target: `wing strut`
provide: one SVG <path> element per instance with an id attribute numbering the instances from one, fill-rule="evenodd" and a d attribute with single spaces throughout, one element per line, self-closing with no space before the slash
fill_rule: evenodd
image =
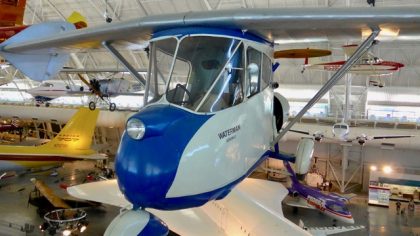
<path id="1" fill-rule="evenodd" d="M 130 63 L 112 46 L 110 42 L 104 41 L 103 40 L 102 45 L 107 49 L 108 49 L 111 54 L 131 73 L 131 75 L 134 77 L 144 86 L 146 85 L 146 81 Z"/>
<path id="2" fill-rule="evenodd" d="M 368 38 L 359 46 L 355 52 L 331 78 L 327 82 L 309 102 L 305 106 L 295 117 L 295 118 L 291 120 L 285 128 L 281 130 L 281 131 L 274 140 L 272 144 L 272 148 L 284 136 L 297 121 L 301 119 L 304 114 L 321 98 L 325 95 L 325 93 L 329 91 L 351 68 L 355 62 L 359 60 L 372 46 L 374 43 L 376 38 L 380 32 L 380 28 L 373 28 L 372 32 Z"/>

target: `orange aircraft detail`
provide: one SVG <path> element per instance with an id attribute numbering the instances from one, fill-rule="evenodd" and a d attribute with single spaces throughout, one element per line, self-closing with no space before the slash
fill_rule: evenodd
<path id="1" fill-rule="evenodd" d="M 23 18 L 26 4 L 26 0 L 0 0 L 0 27 L 8 26 L 12 26 L 23 25 Z"/>
<path id="2" fill-rule="evenodd" d="M 26 0 L 0 0 L 0 43 L 1 43 L 17 34 L 28 27 L 28 25 L 23 25 L 23 18 L 26 2 Z M 71 14 L 67 20 L 75 25 L 76 29 L 86 28 L 87 26 L 86 18 L 76 11 Z"/>
<path id="3" fill-rule="evenodd" d="M 332 55 L 330 50 L 318 49 L 313 49 L 307 48 L 305 49 L 295 49 L 285 50 L 275 51 L 274 53 L 274 57 L 275 59 L 282 58 L 304 58 L 305 60 L 305 65 L 308 64 L 308 58 L 316 57 L 320 57 Z"/>

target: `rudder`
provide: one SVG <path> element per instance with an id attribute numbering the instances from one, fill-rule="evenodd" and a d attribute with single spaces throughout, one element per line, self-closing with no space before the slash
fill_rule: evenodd
<path id="1" fill-rule="evenodd" d="M 16 67 L 20 71 L 31 79 L 39 81 L 51 79 L 58 74 L 64 65 L 69 60 L 70 56 L 68 52 L 62 51 L 52 48 L 41 49 L 28 51 L 24 53 L 14 50 L 13 47 L 17 45 L 23 45 L 28 42 L 35 41 L 40 38 L 50 35 L 52 37 L 60 33 L 68 31 L 75 30 L 75 25 L 65 21 L 58 22 L 46 22 L 39 24 L 30 26 L 24 30 L 0 44 L 0 55 Z"/>
<path id="2" fill-rule="evenodd" d="M 61 131 L 49 142 L 42 146 L 49 148 L 60 149 L 65 148 L 73 150 L 91 150 L 92 139 L 96 125 L 97 118 L 100 110 L 96 109 L 92 112 L 89 108 L 81 107 L 73 116 L 67 123 Z"/>

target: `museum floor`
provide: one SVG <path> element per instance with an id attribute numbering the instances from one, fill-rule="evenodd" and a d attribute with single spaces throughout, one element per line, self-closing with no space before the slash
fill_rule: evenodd
<path id="1" fill-rule="evenodd" d="M 37 215 L 37 208 L 27 203 L 30 192 L 34 189 L 33 184 L 28 180 L 34 177 L 38 179 L 43 180 L 59 195 L 64 195 L 65 191 L 58 186 L 65 184 L 68 185 L 81 182 L 91 170 L 92 166 L 83 162 L 76 162 L 71 164 L 66 164 L 66 169 L 60 168 L 58 176 L 50 176 L 50 172 L 26 175 L 21 177 L 12 179 L 0 189 L 0 236 L 6 236 L 11 235 L 15 236 L 24 235 L 32 236 L 37 235 L 44 235 L 37 227 L 44 221 Z M 361 195 L 352 200 L 349 207 L 355 219 L 355 225 L 365 225 L 366 229 L 336 235 L 348 236 L 353 235 L 382 235 L 391 236 L 420 235 L 420 211 L 406 216 L 396 215 L 395 207 L 395 203 L 391 202 L 390 208 L 371 206 L 367 205 L 365 196 Z M 82 235 L 87 235 L 91 236 L 102 235 L 110 221 L 118 214 L 119 209 L 115 207 L 103 205 L 94 209 L 87 209 L 88 219 L 90 223 L 87 229 Z M 286 217 L 296 223 L 301 219 L 307 227 L 320 226 L 333 226 L 333 220 L 315 211 L 304 209 L 300 209 L 296 214 L 291 207 L 284 206 L 284 213 Z M 25 224 L 34 226 L 33 232 L 26 234 L 20 231 L 21 227 L 25 228 Z M 344 225 L 337 221 L 336 225 Z M 404 207 L 408 203 L 402 203 Z"/>

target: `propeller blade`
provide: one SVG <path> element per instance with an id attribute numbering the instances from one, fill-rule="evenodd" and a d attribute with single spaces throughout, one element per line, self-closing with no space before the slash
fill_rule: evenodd
<path id="1" fill-rule="evenodd" d="M 295 130 L 290 129 L 289 131 L 292 132 L 298 133 L 302 134 L 311 135 L 310 133 L 305 131 Z"/>

